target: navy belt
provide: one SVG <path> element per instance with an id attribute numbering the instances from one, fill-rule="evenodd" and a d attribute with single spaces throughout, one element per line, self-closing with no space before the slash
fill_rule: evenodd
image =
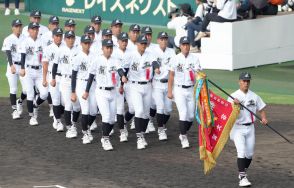
<path id="1" fill-rule="evenodd" d="M 253 124 L 254 123 L 244 123 L 240 125 L 249 126 Z"/>
<path id="2" fill-rule="evenodd" d="M 38 70 L 42 67 L 41 66 L 37 66 L 27 65 L 27 67 L 37 70 Z"/>
<path id="3" fill-rule="evenodd" d="M 98 87 L 99 89 L 104 90 L 109 90 L 109 91 L 114 89 L 114 87 Z"/>
<path id="4" fill-rule="evenodd" d="M 71 75 L 61 75 L 65 78 L 71 78 L 73 76 Z"/>
<path id="5" fill-rule="evenodd" d="M 195 86 L 193 85 L 187 86 L 185 85 L 177 85 L 177 86 L 185 89 Z"/>
<path id="6" fill-rule="evenodd" d="M 150 82 L 143 82 L 145 81 L 140 82 L 139 80 L 139 82 L 135 81 L 132 81 L 132 83 L 140 84 L 141 85 L 145 85 L 149 83 Z"/>
<path id="7" fill-rule="evenodd" d="M 154 79 L 155 81 L 163 83 L 167 83 L 168 81 L 168 79 Z"/>
<path id="8" fill-rule="evenodd" d="M 15 65 L 21 65 L 21 62 L 14 62 Z"/>

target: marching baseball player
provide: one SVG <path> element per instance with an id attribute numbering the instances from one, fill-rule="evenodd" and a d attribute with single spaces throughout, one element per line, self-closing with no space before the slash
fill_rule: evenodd
<path id="1" fill-rule="evenodd" d="M 56 16 L 51 16 L 49 19 L 49 23 L 48 27 L 49 31 L 48 31 L 42 35 L 41 39 L 43 47 L 44 48 L 48 46 L 53 43 L 53 37 L 52 32 L 54 29 L 59 27 L 59 18 Z"/>
<path id="2" fill-rule="evenodd" d="M 168 43 L 168 34 L 165 32 L 159 32 L 157 37 L 157 41 L 158 45 L 154 50 L 156 59 L 160 65 L 160 74 L 154 74 L 154 76 L 152 82 L 152 88 L 153 86 L 152 95 L 156 106 L 157 116 L 158 132 L 159 140 L 167 140 L 167 137 L 166 130 L 165 126 L 170 116 L 170 114 L 172 110 L 172 101 L 167 97 L 168 87 L 169 70 L 171 65 L 170 66 L 170 61 L 175 55 L 175 54 L 174 50 L 167 47 Z"/>
<path id="3" fill-rule="evenodd" d="M 100 43 L 102 42 L 102 32 L 101 28 L 102 20 L 100 16 L 93 16 L 91 19 L 91 26 L 93 26 L 95 30 L 95 40 Z"/>
<path id="4" fill-rule="evenodd" d="M 140 26 L 137 24 L 132 24 L 129 28 L 128 36 L 129 36 L 128 44 L 128 48 L 131 50 L 136 50 L 137 48 L 136 43 L 137 39 L 140 34 Z"/>
<path id="5" fill-rule="evenodd" d="M 130 82 L 130 88 L 132 88 L 131 95 L 132 100 L 133 98 L 132 104 L 134 108 L 135 112 L 135 124 L 137 139 L 137 149 L 143 149 L 147 147 L 147 143 L 144 137 L 145 132 L 149 121 L 149 111 L 152 98 L 152 92 L 151 81 L 153 74 L 153 70 L 156 74 L 160 74 L 159 65 L 154 56 L 150 52 L 146 51 L 148 41 L 145 35 L 139 35 L 137 42 L 137 50 L 133 52 L 128 60 L 124 66 L 124 68 L 129 69 L 128 74 L 127 72 L 128 78 L 128 82 Z"/>
<path id="6" fill-rule="evenodd" d="M 21 56 L 19 50 L 20 44 L 21 44 L 24 37 L 21 33 L 22 29 L 22 24 L 21 20 L 17 19 L 13 20 L 11 25 L 12 27 L 12 33 L 7 37 L 4 40 L 2 48 L 2 51 L 6 53 L 8 62 L 7 67 L 6 76 L 8 80 L 10 91 L 10 99 L 13 112 L 12 113 L 12 118 L 15 119 L 19 119 L 21 114 L 22 114 L 23 109 L 22 108 L 22 101 L 25 100 L 26 96 L 26 91 L 23 77 L 19 77 L 19 73 L 21 68 Z M 20 80 L 22 88 L 22 91 L 20 99 L 16 100 L 17 96 L 16 96 L 18 88 L 18 80 Z"/>
<path id="7" fill-rule="evenodd" d="M 239 186 L 244 187 L 251 186 L 251 182 L 249 182 L 246 172 L 250 165 L 254 153 L 255 137 L 255 130 L 254 126 L 255 118 L 252 113 L 240 106 L 240 113 L 230 133 L 230 138 L 235 144 L 237 151 L 237 162 L 239 173 Z M 234 102 L 230 97 L 228 100 L 229 102 L 233 102 L 237 104 L 242 104 L 252 111 L 255 114 L 257 110 L 260 113 L 262 121 L 260 122 L 264 125 L 267 125 L 268 121 L 266 117 L 265 109 L 266 105 L 260 97 L 249 89 L 251 78 L 250 73 L 246 72 L 242 72 L 239 76 L 239 89 L 230 95 L 235 98 Z"/>
<path id="8" fill-rule="evenodd" d="M 72 100 L 74 101 L 78 100 L 80 104 L 81 108 L 81 112 L 82 114 L 81 119 L 83 138 L 83 144 L 87 144 L 92 143 L 93 137 L 89 128 L 96 119 L 97 111 L 97 107 L 95 95 L 95 86 L 96 82 L 94 82 L 93 87 L 89 91 L 89 96 L 87 99 L 83 98 L 84 91 L 86 90 L 87 83 L 89 75 L 89 70 L 91 66 L 91 61 L 93 56 L 91 55 L 90 50 L 92 39 L 87 35 L 83 35 L 81 38 L 81 44 L 82 50 L 77 56 L 73 58 L 72 89 Z"/>
<path id="9" fill-rule="evenodd" d="M 193 90 L 195 82 L 195 74 L 201 69 L 198 57 L 194 53 L 189 53 L 190 47 L 190 40 L 186 37 L 181 37 L 180 42 L 180 48 L 181 52 L 172 58 L 171 59 L 171 66 L 169 74 L 168 87 L 168 98 L 172 99 L 174 98 L 179 114 L 179 124 L 180 134 L 179 138 L 181 142 L 182 148 L 189 148 L 189 142 L 187 137 L 187 133 L 192 125 L 194 117 L 195 103 L 193 94 Z"/>
<path id="10" fill-rule="evenodd" d="M 89 36 L 92 42 L 91 44 L 90 51 L 93 54 L 97 54 L 101 55 L 102 53 L 101 42 L 100 40 L 96 40 L 95 28 L 92 26 L 86 26 L 84 30 L 84 34 Z"/>
<path id="11" fill-rule="evenodd" d="M 87 87 L 82 98 L 86 99 L 90 96 L 89 92 L 93 81 L 95 76 L 97 80 L 95 93 L 96 97 L 97 104 L 99 108 L 102 118 L 102 133 L 103 135 L 101 139 L 102 146 L 105 151 L 113 150 L 113 147 L 109 139 L 109 134 L 113 128 L 115 122 L 115 118 L 117 109 L 116 104 L 116 88 L 118 84 L 119 80 L 118 69 L 122 70 L 121 66 L 116 58 L 112 57 L 113 47 L 113 43 L 111 39 L 106 39 L 102 41 L 102 46 L 103 54 L 97 58 L 95 58 L 92 64 L 93 65 L 90 70 L 90 73 L 88 82 Z"/>
<path id="12" fill-rule="evenodd" d="M 30 17 L 30 22 L 37 23 L 38 23 L 40 27 L 39 28 L 38 36 L 39 38 L 44 34 L 49 31 L 47 27 L 40 24 L 41 20 L 41 11 L 37 10 L 33 10 L 32 12 L 31 10 Z M 25 26 L 22 31 L 22 33 L 25 37 L 29 37 L 28 26 Z"/>
<path id="13" fill-rule="evenodd" d="M 65 32 L 67 31 L 71 31 L 75 32 L 76 28 L 76 23 L 73 19 L 69 19 L 65 21 L 64 28 Z M 81 39 L 80 37 L 75 35 L 75 47 L 79 47 L 80 45 L 80 39 Z"/>
<path id="14" fill-rule="evenodd" d="M 118 46 L 118 38 L 117 40 L 118 35 L 122 32 L 122 26 L 123 24 L 121 20 L 117 19 L 116 19 L 112 21 L 111 25 L 111 29 L 113 36 L 112 34 L 112 38 L 114 45 L 114 46 Z"/>
<path id="15" fill-rule="evenodd" d="M 73 58 L 79 54 L 80 50 L 75 45 L 74 47 L 75 41 L 75 33 L 72 31 L 67 31 L 64 35 L 64 40 L 65 44 L 59 48 L 59 51 L 54 59 L 54 63 L 52 69 L 52 83 L 56 83 L 55 79 L 56 79 L 57 70 L 60 70 L 61 75 L 60 84 L 60 88 L 62 100 L 64 103 L 64 113 L 65 125 L 68 130 L 67 130 L 66 134 L 66 138 L 73 138 L 77 137 L 77 130 L 76 125 L 79 117 L 80 109 L 80 105 L 78 101 L 71 101 L 71 96 L 72 90 L 71 83 L 73 64 Z"/>
<path id="16" fill-rule="evenodd" d="M 27 106 L 30 118 L 30 125 L 38 125 L 37 117 L 38 113 L 38 106 L 46 100 L 48 95 L 48 91 L 47 87 L 44 87 L 42 83 L 43 82 L 42 75 L 42 56 L 43 52 L 42 45 L 40 38 L 38 38 L 39 24 L 35 22 L 31 22 L 28 27 L 29 37 L 25 38 L 22 43 L 20 47 L 21 59 L 21 66 L 20 75 L 25 77 L 25 83 L 27 90 Z M 40 93 L 34 105 L 33 101 L 35 96 L 34 87 L 36 87 Z"/>
<path id="17" fill-rule="evenodd" d="M 51 96 L 52 100 L 54 117 L 53 128 L 57 130 L 58 132 L 62 132 L 64 130 L 64 126 L 61 122 L 61 116 L 63 109 L 61 106 L 61 101 L 60 80 L 61 75 L 60 71 L 56 71 L 56 79 L 52 79 L 53 65 L 56 57 L 59 50 L 62 45 L 63 34 L 63 30 L 60 28 L 55 28 L 52 32 L 53 39 L 53 43 L 48 46 L 44 48 L 44 53 L 42 61 L 43 65 L 43 86 L 45 87 L 49 86 L 49 92 Z"/>

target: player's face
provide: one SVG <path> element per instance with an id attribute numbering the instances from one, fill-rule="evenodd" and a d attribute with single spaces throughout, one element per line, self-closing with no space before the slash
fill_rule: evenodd
<path id="1" fill-rule="evenodd" d="M 250 84 L 250 80 L 239 80 L 239 82 L 240 90 L 243 91 L 247 92 L 249 88 Z"/>
<path id="2" fill-rule="evenodd" d="M 137 43 L 137 48 L 140 53 L 144 53 L 147 47 L 147 44 L 145 43 Z"/>
<path id="3" fill-rule="evenodd" d="M 95 31 L 95 32 L 99 32 L 101 28 L 101 22 L 100 24 L 98 23 L 92 23 L 91 25 L 94 27 Z"/>
<path id="4" fill-rule="evenodd" d="M 113 47 L 107 46 L 103 46 L 102 48 L 104 56 L 107 58 L 109 58 L 111 55 L 113 51 Z"/>
<path id="5" fill-rule="evenodd" d="M 40 17 L 30 17 L 30 22 L 33 22 L 40 23 L 41 19 Z"/>
<path id="6" fill-rule="evenodd" d="M 118 24 L 111 27 L 111 28 L 113 35 L 117 36 L 118 35 L 121 33 L 122 29 L 122 25 Z"/>
<path id="7" fill-rule="evenodd" d="M 87 35 L 91 38 L 92 42 L 95 38 L 95 34 L 93 33 L 88 33 Z"/>
<path id="8" fill-rule="evenodd" d="M 59 24 L 57 23 L 53 23 L 49 24 L 49 28 L 52 32 L 55 28 L 58 28 Z"/>
<path id="9" fill-rule="evenodd" d="M 140 33 L 139 31 L 129 31 L 129 37 L 132 42 L 136 42 L 137 39 Z"/>
<path id="10" fill-rule="evenodd" d="M 152 40 L 152 34 L 147 34 L 145 35 L 148 41 L 148 44 L 150 44 Z"/>
<path id="11" fill-rule="evenodd" d="M 75 25 L 70 25 L 72 26 L 65 26 L 65 31 L 73 31 L 74 33 L 75 29 Z"/>
<path id="12" fill-rule="evenodd" d="M 68 37 L 66 38 L 65 39 L 66 45 L 70 48 L 72 48 L 75 42 L 75 37 Z"/>
<path id="13" fill-rule="evenodd" d="M 28 30 L 30 37 L 35 38 L 33 39 L 37 38 L 39 30 L 38 26 L 37 28 L 32 28 L 28 29 Z"/>
<path id="14" fill-rule="evenodd" d="M 128 44 L 128 40 L 118 40 L 119 48 L 123 50 L 125 50 Z"/>
<path id="15" fill-rule="evenodd" d="M 181 52 L 185 55 L 189 55 L 188 54 L 190 50 L 190 44 L 181 44 L 180 47 Z"/>
<path id="16" fill-rule="evenodd" d="M 112 35 L 103 35 L 102 37 L 103 41 L 105 39 L 111 39 L 112 41 Z"/>
<path id="17" fill-rule="evenodd" d="M 166 38 L 159 38 L 161 39 L 157 39 L 157 43 L 159 44 L 160 48 L 165 49 L 166 48 L 168 43 L 168 39 Z"/>
<path id="18" fill-rule="evenodd" d="M 20 35 L 22 31 L 22 25 L 20 25 L 18 26 L 12 27 L 12 32 L 17 35 Z"/>
<path id="19" fill-rule="evenodd" d="M 84 43 L 82 41 L 81 45 L 84 52 L 88 52 L 91 46 L 91 43 L 90 42 Z"/>
<path id="20" fill-rule="evenodd" d="M 60 44 L 61 44 L 62 39 L 62 35 L 54 35 L 53 37 L 54 43 L 59 45 Z"/>

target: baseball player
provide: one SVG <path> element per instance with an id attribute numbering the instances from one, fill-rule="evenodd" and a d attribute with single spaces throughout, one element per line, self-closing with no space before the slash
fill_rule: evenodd
<path id="1" fill-rule="evenodd" d="M 97 110 L 96 100 L 94 90 L 96 82 L 94 82 L 93 87 L 89 90 L 90 94 L 89 93 L 89 98 L 85 99 L 83 97 L 84 92 L 86 88 L 89 75 L 89 69 L 91 66 L 91 61 L 94 56 L 91 56 L 90 50 L 92 39 L 87 35 L 83 35 L 81 38 L 81 43 L 82 51 L 79 52 L 77 56 L 73 58 L 72 89 L 72 100 L 74 101 L 78 100 L 80 104 L 81 108 L 81 112 L 82 114 L 81 119 L 83 138 L 83 144 L 88 144 L 93 141 L 93 137 L 89 128 L 96 119 Z"/>
<path id="2" fill-rule="evenodd" d="M 72 72 L 73 62 L 73 58 L 80 52 L 79 48 L 74 46 L 75 42 L 75 33 L 72 31 L 67 31 L 64 35 L 64 39 L 65 45 L 61 46 L 58 53 L 54 59 L 54 63 L 52 69 L 52 84 L 56 78 L 57 70 L 60 70 L 61 75 L 60 84 L 60 88 L 62 100 L 64 103 L 64 113 L 65 125 L 68 130 L 67 130 L 66 134 L 66 138 L 73 138 L 77 137 L 77 130 L 76 126 L 79 116 L 80 109 L 80 105 L 78 101 L 71 101 L 71 95 L 72 91 L 71 84 Z"/>
<path id="3" fill-rule="evenodd" d="M 96 41 L 101 43 L 102 41 L 102 32 L 101 28 L 102 20 L 100 16 L 93 16 L 91 19 L 91 26 L 93 26 L 95 30 L 95 37 Z"/>
<path id="4" fill-rule="evenodd" d="M 109 134 L 113 128 L 115 121 L 115 115 L 117 110 L 116 103 L 116 88 L 118 84 L 119 80 L 118 69 L 122 70 L 121 66 L 116 58 L 112 57 L 113 47 L 113 43 L 111 39 L 106 39 L 102 41 L 102 45 L 103 55 L 98 57 L 94 59 L 93 64 L 91 68 L 88 82 L 87 87 L 84 93 L 83 98 L 87 99 L 90 95 L 89 93 L 91 89 L 90 88 L 95 76 L 97 80 L 95 93 L 96 97 L 97 104 L 99 108 L 102 118 L 102 133 L 103 135 L 101 139 L 102 146 L 105 151 L 113 150 L 113 147 L 109 139 Z"/>
<path id="5" fill-rule="evenodd" d="M 42 61 L 43 67 L 43 87 L 47 87 L 49 82 L 49 92 L 51 96 L 52 100 L 54 117 L 53 128 L 57 130 L 58 132 L 62 132 L 64 130 L 64 126 L 61 122 L 61 116 L 62 112 L 61 101 L 60 80 L 61 75 L 60 71 L 56 71 L 56 79 L 52 79 L 53 66 L 56 56 L 62 45 L 63 34 L 63 30 L 60 28 L 55 28 L 52 32 L 53 39 L 53 43 L 48 46 L 44 48 L 44 53 Z"/>
<path id="6" fill-rule="evenodd" d="M 114 46 L 118 46 L 118 38 L 117 40 L 118 35 L 122 32 L 122 26 L 123 24 L 121 20 L 117 19 L 116 19 L 112 21 L 111 25 L 111 29 L 113 36 L 112 34 L 112 38 L 114 45 Z"/>
<path id="7" fill-rule="evenodd" d="M 137 39 L 140 34 L 140 26 L 137 24 L 132 24 L 129 28 L 128 36 L 129 36 L 128 44 L 128 48 L 131 50 L 135 50 L 137 49 L 136 44 Z"/>
<path id="8" fill-rule="evenodd" d="M 46 100 L 48 95 L 48 89 L 42 85 L 42 52 L 43 54 L 42 44 L 40 38 L 38 38 L 39 24 L 35 22 L 31 22 L 28 27 L 29 37 L 25 38 L 22 43 L 20 47 L 21 59 L 21 66 L 20 75 L 25 77 L 25 83 L 27 90 L 27 106 L 30 118 L 30 125 L 38 125 L 37 117 L 38 113 L 38 106 Z M 35 96 L 34 87 L 36 87 L 40 93 L 34 105 L 33 101 Z"/>
<path id="9" fill-rule="evenodd" d="M 12 33 L 7 37 L 4 40 L 2 48 L 2 51 L 6 53 L 8 62 L 7 67 L 6 76 L 8 80 L 10 91 L 10 99 L 13 112 L 12 113 L 12 118 L 15 119 L 19 119 L 22 112 L 23 111 L 22 106 L 22 102 L 26 97 L 26 91 L 23 77 L 19 77 L 19 74 L 21 66 L 21 56 L 19 50 L 20 44 L 21 44 L 24 37 L 21 33 L 22 29 L 22 24 L 21 20 L 17 19 L 13 20 L 11 24 L 12 28 Z M 21 96 L 19 100 L 15 99 L 17 98 L 16 96 L 18 88 L 18 80 L 20 80 L 22 87 L 22 91 Z"/>
<path id="10" fill-rule="evenodd" d="M 131 85 L 129 86 L 132 88 L 131 95 L 132 100 L 133 98 L 132 104 L 134 108 L 135 114 L 135 124 L 137 139 L 137 149 L 143 149 L 147 147 L 147 143 L 144 137 L 145 132 L 149 121 L 149 111 L 152 98 L 152 93 L 151 80 L 153 75 L 153 71 L 158 74 L 160 74 L 159 65 L 154 56 L 150 52 L 146 51 L 148 41 L 145 35 L 139 35 L 137 42 L 137 50 L 133 52 L 128 60 L 124 66 L 124 68 L 129 69 L 128 74 L 127 72 L 128 77 L 128 81 Z"/>
<path id="11" fill-rule="evenodd" d="M 94 53 L 97 54 L 101 55 L 102 53 L 101 42 L 100 40 L 96 40 L 95 28 L 92 26 L 86 26 L 84 30 L 84 34 L 89 36 L 92 42 L 90 49 L 90 52 L 94 54 Z"/>
<path id="12" fill-rule="evenodd" d="M 230 138 L 235 144 L 237 151 L 237 162 L 239 173 L 239 186 L 244 187 L 251 186 L 251 182 L 249 182 L 246 172 L 250 165 L 254 153 L 255 137 L 255 130 L 254 126 L 255 118 L 249 111 L 241 107 L 240 108 L 240 113 L 230 133 Z M 250 73 L 246 72 L 242 72 L 239 76 L 239 89 L 230 95 L 235 98 L 234 102 L 230 97 L 228 100 L 229 102 L 233 102 L 237 104 L 242 104 L 252 111 L 255 114 L 257 110 L 260 113 L 262 121 L 260 122 L 264 125 L 267 125 L 268 121 L 266 117 L 265 109 L 266 105 L 260 97 L 249 89 L 251 78 Z"/>
<path id="13" fill-rule="evenodd" d="M 38 23 L 40 27 L 39 28 L 38 36 L 39 38 L 44 34 L 49 31 L 47 27 L 40 24 L 41 20 L 41 11 L 37 10 L 33 10 L 32 12 L 31 10 L 30 17 L 30 22 L 37 23 Z M 22 33 L 25 37 L 29 37 L 28 26 L 25 26 L 22 31 Z"/>
<path id="14" fill-rule="evenodd" d="M 190 42 L 187 37 L 181 37 L 180 42 L 180 48 L 181 52 L 172 58 L 171 59 L 171 64 L 168 83 L 168 98 L 172 99 L 174 98 L 179 114 L 179 124 L 180 134 L 179 138 L 181 142 L 182 148 L 189 148 L 189 142 L 187 136 L 187 132 L 190 128 L 193 122 L 194 117 L 195 103 L 193 92 L 195 81 L 195 74 L 201 69 L 198 57 L 194 53 L 189 53 L 190 47 Z"/>
<path id="15" fill-rule="evenodd" d="M 159 32 L 157 38 L 157 40 L 158 46 L 154 48 L 155 56 L 157 60 L 160 65 L 160 74 L 154 74 L 154 76 L 152 82 L 152 88 L 153 86 L 152 95 L 156 106 L 157 116 L 158 132 L 159 140 L 167 140 L 167 137 L 166 130 L 165 126 L 170 116 L 170 114 L 172 110 L 172 101 L 167 97 L 168 85 L 169 72 L 170 66 L 170 61 L 175 55 L 175 53 L 173 49 L 167 48 L 168 42 L 168 34 L 165 32 Z"/>
<path id="16" fill-rule="evenodd" d="M 76 24 L 74 20 L 73 19 L 69 19 L 65 21 L 64 28 L 65 32 L 67 31 L 71 31 L 75 32 L 76 28 Z M 80 39 L 81 39 L 80 37 L 75 35 L 75 47 L 80 47 Z"/>

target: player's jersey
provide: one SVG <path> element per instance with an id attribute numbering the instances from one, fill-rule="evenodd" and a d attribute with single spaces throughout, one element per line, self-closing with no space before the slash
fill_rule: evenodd
<path id="1" fill-rule="evenodd" d="M 42 35 L 43 35 L 50 30 L 45 26 L 41 24 L 39 24 L 40 28 L 39 26 L 38 38 L 42 37 Z M 22 31 L 22 33 L 25 37 L 29 37 L 28 28 L 28 26 L 25 26 Z"/>
<path id="2" fill-rule="evenodd" d="M 52 44 L 53 42 L 53 40 L 52 31 L 49 31 L 45 33 L 41 36 L 42 45 L 43 47 L 44 48 Z"/>
<path id="3" fill-rule="evenodd" d="M 240 89 L 231 94 L 233 97 L 237 99 L 245 106 L 253 112 L 256 113 L 256 111 L 259 111 L 263 109 L 266 105 L 260 97 L 249 89 L 247 93 L 242 92 Z M 240 113 L 237 120 L 236 120 L 235 124 L 239 124 L 241 125 L 243 124 L 254 123 L 255 119 L 254 115 L 253 115 L 247 110 L 240 107 Z M 234 101 L 230 98 L 228 98 L 229 103 Z"/>
<path id="4" fill-rule="evenodd" d="M 119 46 L 118 43 L 118 38 L 114 35 L 112 35 L 112 37 L 113 45 L 117 47 Z"/>
<path id="5" fill-rule="evenodd" d="M 54 63 L 58 64 L 58 69 L 59 69 L 61 74 L 64 76 L 72 75 L 73 65 L 73 58 L 80 52 L 77 47 L 75 47 L 69 48 L 68 46 L 64 45 L 61 48 L 60 46 L 59 52 L 58 52 L 56 57 Z"/>
<path id="6" fill-rule="evenodd" d="M 155 52 L 156 49 L 157 51 L 158 45 L 159 44 L 150 43 L 150 44 L 146 49 L 146 51 L 150 51 L 148 52 L 153 53 Z"/>
<path id="7" fill-rule="evenodd" d="M 153 61 L 156 61 L 156 59 L 150 52 L 146 51 L 145 51 L 142 56 L 137 50 L 135 51 L 133 51 L 130 56 L 127 60 L 123 66 L 125 68 L 129 68 L 128 77 L 129 80 L 132 81 L 143 82 L 150 81 L 153 75 L 153 71 L 152 64 Z"/>
<path id="8" fill-rule="evenodd" d="M 90 53 L 93 54 L 98 55 L 102 55 L 103 53 L 102 49 L 102 45 L 101 41 L 97 40 L 95 39 L 97 38 L 95 38 L 91 45 L 90 49 Z"/>
<path id="9" fill-rule="evenodd" d="M 59 46 L 54 43 L 53 43 L 48 46 L 44 48 L 44 50 L 42 62 L 48 62 L 48 72 L 52 72 L 52 68 L 55 61 L 56 62 L 57 60 L 57 54 L 59 53 L 60 49 L 63 45 L 64 44 L 60 44 L 60 46 Z M 57 73 L 60 73 L 60 67 L 58 67 Z"/>
<path id="10" fill-rule="evenodd" d="M 112 57 L 113 57 L 117 58 L 121 65 L 124 65 L 125 63 L 131 55 L 131 54 L 133 51 L 128 48 L 127 47 L 125 51 L 124 51 L 117 47 L 114 47 L 113 50 Z"/>
<path id="11" fill-rule="evenodd" d="M 38 38 L 35 40 L 34 40 L 30 37 L 26 37 L 28 38 L 25 38 L 20 46 L 19 52 L 22 53 L 26 54 L 25 63 L 26 66 L 40 66 L 41 64 L 43 52 L 42 44 L 40 39 Z"/>
<path id="12" fill-rule="evenodd" d="M 101 43 L 102 41 L 102 30 L 100 30 L 99 33 L 95 32 L 95 39 L 96 41 Z"/>
<path id="13" fill-rule="evenodd" d="M 119 83 L 119 76 L 117 72 L 117 70 L 121 68 L 121 66 L 117 58 L 110 56 L 111 57 L 107 59 L 104 55 L 102 55 L 93 60 L 91 70 L 90 68 L 90 73 L 94 75 L 96 75 L 96 86 L 99 87 L 116 87 Z"/>
<path id="14" fill-rule="evenodd" d="M 130 50 L 137 50 L 137 48 L 136 43 L 132 42 L 129 38 L 128 41 L 128 43 L 127 48 Z"/>
<path id="15" fill-rule="evenodd" d="M 21 34 L 18 38 L 16 35 L 12 34 L 9 35 L 9 36 L 5 38 L 3 43 L 2 50 L 3 52 L 7 52 L 5 51 L 10 50 L 11 52 L 12 59 L 13 63 L 16 62 L 20 62 L 21 60 L 21 55 L 19 50 L 20 48 L 20 46 L 25 37 Z"/>
<path id="16" fill-rule="evenodd" d="M 194 75 L 197 71 L 201 70 L 200 63 L 198 58 L 195 54 L 189 53 L 187 57 L 186 57 L 181 53 L 179 53 L 171 59 L 171 66 L 170 70 L 175 72 L 174 81 L 174 85 L 181 85 L 190 86 L 195 84 L 196 78 L 195 80 Z"/>
<path id="17" fill-rule="evenodd" d="M 86 54 L 82 51 L 80 51 L 77 56 L 76 55 L 73 59 L 73 69 L 71 70 L 77 71 L 77 79 L 83 80 L 87 80 L 89 76 L 89 72 L 91 65 L 92 58 L 94 57 L 90 52 L 88 55 Z"/>

